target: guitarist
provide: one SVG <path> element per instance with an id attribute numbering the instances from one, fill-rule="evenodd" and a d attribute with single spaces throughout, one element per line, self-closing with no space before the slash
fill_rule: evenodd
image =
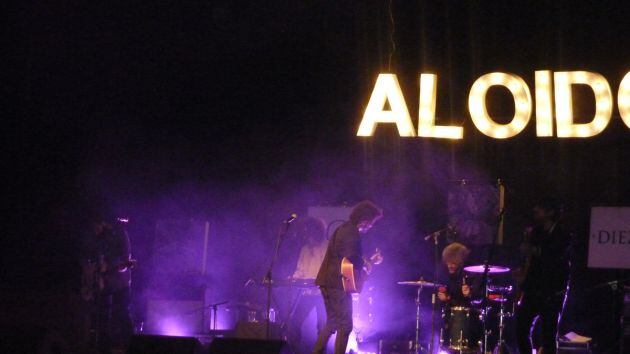
<path id="1" fill-rule="evenodd" d="M 329 242 L 324 258 L 316 278 L 316 283 L 320 288 L 324 302 L 327 318 L 326 324 L 320 333 L 313 352 L 318 353 L 324 353 L 329 339 L 333 333 L 337 333 L 334 349 L 335 354 L 345 354 L 349 336 L 353 328 L 352 311 L 352 296 L 344 291 L 340 272 L 341 262 L 344 257 L 350 260 L 356 269 L 360 269 L 367 265 L 362 256 L 360 235 L 367 233 L 378 219 L 382 218 L 382 210 L 371 201 L 362 201 L 353 208 L 348 221 L 337 228 Z M 383 261 L 379 254 L 372 258 L 375 265 Z"/>
<path id="2" fill-rule="evenodd" d="M 568 287 L 570 267 L 569 252 L 571 235 L 563 229 L 560 223 L 562 214 L 562 204 L 555 199 L 545 198 L 538 202 L 533 209 L 533 218 L 535 226 L 531 231 L 528 242 L 521 246 L 521 251 L 525 254 L 527 268 L 522 285 L 519 306 L 516 310 L 516 333 L 520 354 L 527 354 L 532 353 L 532 344 L 530 336 L 530 330 L 536 322 L 540 323 L 542 336 L 542 346 L 537 352 L 543 350 L 546 354 L 555 353 L 556 340 L 558 323 L 563 308 L 566 291 Z"/>
<path id="3" fill-rule="evenodd" d="M 92 327 L 94 332 L 96 345 L 98 352 L 108 354 L 115 350 L 124 349 L 133 332 L 133 327 L 130 315 L 130 270 L 133 266 L 130 256 L 130 245 L 129 238 L 122 222 L 110 222 L 100 215 L 93 215 L 89 223 L 88 234 L 84 240 L 82 260 L 83 270 L 83 282 L 81 291 L 83 299 L 94 306 Z"/>

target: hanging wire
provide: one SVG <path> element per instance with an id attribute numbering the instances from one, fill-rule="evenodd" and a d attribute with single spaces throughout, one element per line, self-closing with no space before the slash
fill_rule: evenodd
<path id="1" fill-rule="evenodd" d="M 388 12 L 390 23 L 389 39 L 390 45 L 390 49 L 388 57 L 388 72 L 392 73 L 391 72 L 391 69 L 392 61 L 394 53 L 396 50 L 396 44 L 394 39 L 395 29 L 395 22 L 392 9 L 392 4 L 393 0 L 389 0 L 388 5 Z"/>

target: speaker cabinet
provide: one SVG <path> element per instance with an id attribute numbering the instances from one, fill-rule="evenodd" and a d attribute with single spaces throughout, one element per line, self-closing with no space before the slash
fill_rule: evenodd
<path id="1" fill-rule="evenodd" d="M 215 338 L 210 345 L 209 354 L 293 354 L 284 340 L 261 340 L 253 339 L 231 338 Z"/>
<path id="2" fill-rule="evenodd" d="M 128 354 L 203 354 L 203 350 L 200 342 L 195 337 L 178 337 L 170 336 L 148 335 L 136 335 L 132 337 L 129 345 Z"/>

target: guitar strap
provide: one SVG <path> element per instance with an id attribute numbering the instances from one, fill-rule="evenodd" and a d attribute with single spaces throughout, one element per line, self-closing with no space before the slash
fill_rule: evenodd
<path id="1" fill-rule="evenodd" d="M 344 224 L 343 224 L 338 227 L 337 228 L 333 234 L 331 241 L 335 250 L 336 254 L 337 252 L 337 246 L 336 242 L 337 238 L 337 234 L 340 228 L 344 225 L 345 225 L 345 221 Z M 339 276 L 341 277 L 342 276 L 341 272 L 341 268 L 339 265 L 337 268 L 339 272 Z M 338 254 L 335 255 L 338 256 Z"/>
<path id="2" fill-rule="evenodd" d="M 343 224 L 336 228 L 329 242 L 332 242 L 334 247 L 336 248 L 336 237 L 339 230 L 343 225 Z M 345 225 L 345 222 L 344 223 Z"/>

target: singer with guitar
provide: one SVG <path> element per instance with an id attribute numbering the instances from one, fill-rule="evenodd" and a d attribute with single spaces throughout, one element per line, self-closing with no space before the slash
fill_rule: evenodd
<path id="1" fill-rule="evenodd" d="M 93 308 L 91 321 L 92 343 L 100 354 L 123 352 L 133 332 L 133 327 L 130 315 L 130 271 L 135 265 L 135 261 L 131 259 L 129 238 L 122 222 L 113 218 L 104 217 L 99 213 L 93 211 L 88 220 L 88 232 L 84 240 L 82 259 L 83 273 L 81 294 L 83 299 Z"/>
<path id="2" fill-rule="evenodd" d="M 541 325 L 542 341 L 542 346 L 537 349 L 538 354 L 542 351 L 546 354 L 555 353 L 558 322 L 564 305 L 565 295 L 569 280 L 570 266 L 570 233 L 566 232 L 560 223 L 562 218 L 563 208 L 560 202 L 551 198 L 545 198 L 538 202 L 533 209 L 533 217 L 535 225 L 527 234 L 526 241 L 520 248 L 526 258 L 521 272 L 523 272 L 519 305 L 516 311 L 516 333 L 520 354 L 527 354 L 532 353 L 531 328 L 537 323 Z"/>
<path id="3" fill-rule="evenodd" d="M 367 233 L 382 215 L 382 210 L 370 201 L 363 201 L 354 206 L 348 221 L 338 227 L 329 241 L 327 249 L 316 279 L 316 283 L 320 288 L 324 302 L 327 318 L 326 324 L 320 333 L 313 352 L 318 353 L 325 353 L 328 340 L 333 333 L 337 333 L 334 349 L 335 354 L 345 354 L 349 336 L 353 328 L 352 315 L 352 299 L 351 294 L 355 289 L 344 290 L 344 285 L 341 272 L 343 260 L 349 261 L 355 270 L 361 270 L 365 267 L 369 268 L 373 264 L 378 264 L 382 262 L 382 257 L 378 253 L 371 257 L 371 261 L 363 258 L 362 253 L 360 235 Z"/>

